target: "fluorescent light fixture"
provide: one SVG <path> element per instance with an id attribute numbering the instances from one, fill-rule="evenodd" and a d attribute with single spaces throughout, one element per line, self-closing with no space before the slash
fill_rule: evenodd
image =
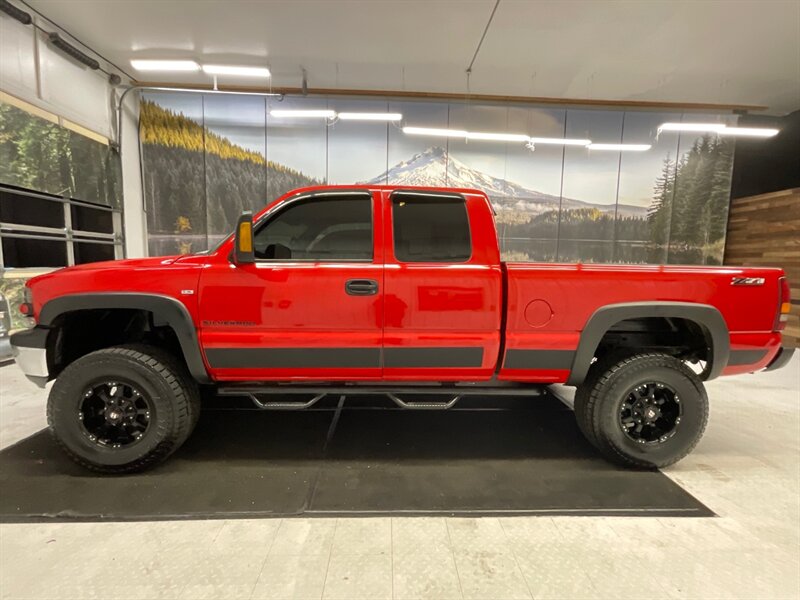
<path id="1" fill-rule="evenodd" d="M 669 122 L 659 126 L 658 131 L 676 131 L 699 132 L 717 132 L 726 128 L 725 123 L 695 123 Z"/>
<path id="2" fill-rule="evenodd" d="M 761 138 L 773 137 L 779 133 L 779 129 L 767 128 L 758 128 L 736 127 L 726 127 L 718 132 L 719 135 L 746 136 L 744 137 L 763 137 Z"/>
<path id="3" fill-rule="evenodd" d="M 139 71 L 196 71 L 200 70 L 200 65 L 194 61 L 190 60 L 145 60 L 135 59 L 131 61 L 132 67 Z"/>
<path id="4" fill-rule="evenodd" d="M 403 116 L 401 113 L 370 113 L 348 112 L 338 113 L 338 118 L 344 120 L 384 121 L 401 121 Z"/>
<path id="5" fill-rule="evenodd" d="M 280 110 L 271 110 L 270 115 L 274 117 L 293 118 L 325 118 L 332 119 L 336 117 L 335 111 L 331 110 L 304 110 L 282 109 Z"/>
<path id="6" fill-rule="evenodd" d="M 511 142 L 528 142 L 529 137 L 521 134 L 505 133 L 475 132 L 467 132 L 466 138 L 472 140 L 502 141 Z"/>
<path id="7" fill-rule="evenodd" d="M 602 143 L 592 143 L 587 146 L 591 150 L 627 151 L 646 151 L 651 148 L 651 144 L 624 144 Z"/>
<path id="8" fill-rule="evenodd" d="M 771 128 L 762 128 L 730 127 L 720 123 L 689 123 L 671 122 L 662 124 L 658 129 L 658 132 L 667 131 L 706 132 L 724 135 L 754 137 L 772 137 L 778 134 L 779 130 Z"/>
<path id="9" fill-rule="evenodd" d="M 418 127 L 403 127 L 403 133 L 413 135 L 421 135 L 445 137 L 450 137 L 467 138 L 468 132 L 464 130 L 445 129 Z"/>
<path id="10" fill-rule="evenodd" d="M 584 146 L 588 146 L 593 142 L 589 139 L 580 139 L 558 138 L 549 138 L 531 137 L 529 139 L 530 143 L 535 144 L 569 145 Z"/>
<path id="11" fill-rule="evenodd" d="M 259 77 L 268 78 L 271 74 L 268 68 L 264 67 L 235 66 L 221 65 L 208 65 L 204 64 L 201 69 L 206 73 L 212 75 L 227 75 L 249 77 Z"/>

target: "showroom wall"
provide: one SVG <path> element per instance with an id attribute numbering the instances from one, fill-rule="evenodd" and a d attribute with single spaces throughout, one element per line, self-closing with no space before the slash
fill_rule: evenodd
<path id="1" fill-rule="evenodd" d="M 149 249 L 152 255 L 192 252 L 208 248 L 229 231 L 242 209 L 258 210 L 268 202 L 295 187 L 318 184 L 379 183 L 480 188 L 488 194 L 495 205 L 504 258 L 511 260 L 533 261 L 718 264 L 722 262 L 734 148 L 733 138 L 657 130 L 661 123 L 679 121 L 737 123 L 734 115 L 579 108 L 555 108 L 524 105 L 422 100 L 384 100 L 348 98 L 275 97 L 157 92 L 143 94 L 140 124 Z M 583 147 L 537 144 L 532 149 L 521 143 L 407 135 L 402 126 L 517 133 L 538 137 L 587 138 L 600 143 L 652 144 L 647 152 L 599 151 Z M 277 109 L 332 109 L 337 111 L 403 113 L 402 123 L 394 123 L 275 117 L 270 112 Z"/>
<path id="2" fill-rule="evenodd" d="M 99 69 L 95 70 L 71 58 L 49 41 L 49 33 L 58 33 L 62 39 L 86 53 L 93 54 L 49 21 L 34 13 L 27 25 L 2 11 L 0 15 L 0 292 L 11 304 L 12 329 L 24 326 L 17 310 L 24 282 L 30 277 L 50 269 L 68 265 L 123 257 L 121 164 L 119 152 L 113 150 L 114 124 L 111 99 L 114 89 L 109 80 L 110 66 L 98 57 Z"/>

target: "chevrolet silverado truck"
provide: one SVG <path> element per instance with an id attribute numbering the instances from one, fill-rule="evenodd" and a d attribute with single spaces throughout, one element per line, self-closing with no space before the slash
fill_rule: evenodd
<path id="1" fill-rule="evenodd" d="M 725 267 L 517 263 L 501 261 L 492 207 L 485 193 L 468 189 L 327 186 L 301 189 L 279 198 L 254 217 L 243 213 L 234 232 L 211 250 L 190 255 L 103 262 L 68 268 L 30 279 L 20 310 L 35 322 L 34 328 L 11 337 L 18 364 L 29 378 L 40 385 L 54 379 L 47 406 L 48 424 L 63 450 L 83 467 L 108 474 L 143 470 L 170 456 L 187 439 L 198 419 L 201 393 L 247 397 L 264 409 L 305 409 L 327 394 L 385 394 L 406 409 L 447 409 L 464 395 L 518 394 L 535 397 L 547 383 L 577 386 L 574 407 L 579 429 L 604 456 L 623 465 L 642 468 L 666 467 L 687 455 L 699 441 L 708 420 L 708 400 L 703 382 L 717 377 L 778 368 L 788 362 L 792 351 L 782 347 L 781 334 L 789 309 L 789 285 L 781 269 Z"/>

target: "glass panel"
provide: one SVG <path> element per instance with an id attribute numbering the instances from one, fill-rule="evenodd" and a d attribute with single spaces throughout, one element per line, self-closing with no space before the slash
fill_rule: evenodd
<path id="1" fill-rule="evenodd" d="M 66 242 L 62 240 L 52 240 L 13 238 L 4 236 L 2 240 L 3 260 L 5 268 L 52 267 L 64 267 L 67 263 Z"/>
<path id="2" fill-rule="evenodd" d="M 405 262 L 465 262 L 471 257 L 470 231 L 465 203 L 462 199 L 454 198 L 414 197 L 404 194 L 393 198 L 393 215 L 394 249 L 396 259 Z"/>
<path id="3" fill-rule="evenodd" d="M 382 176 L 375 179 L 373 183 L 383 183 L 391 185 L 426 186 L 447 186 L 447 138 L 404 134 L 399 127 L 390 127 L 388 139 L 388 171 Z M 409 102 L 390 102 L 389 111 L 403 114 L 403 126 L 442 128 L 448 128 L 448 105 L 443 103 Z"/>
<path id="4" fill-rule="evenodd" d="M 205 151 L 205 176 L 207 200 L 206 211 L 209 237 L 216 239 L 232 231 L 243 210 L 259 211 L 266 205 L 266 131 L 265 98 L 250 96 L 208 95 L 204 97 Z"/>
<path id="5" fill-rule="evenodd" d="M 679 156 L 677 165 L 670 231 L 668 262 L 682 264 L 721 264 L 724 250 L 724 242 L 730 198 L 730 190 L 735 138 L 699 133 L 685 132 L 680 135 Z M 722 122 L 728 125 L 735 125 L 737 117 L 713 117 L 702 119 L 703 122 Z M 683 120 L 698 121 L 697 114 Z"/>
<path id="6" fill-rule="evenodd" d="M 396 128 L 398 124 L 391 122 L 347 120 L 339 120 L 329 127 L 328 138 L 328 183 L 333 184 L 384 183 L 387 166 L 387 141 L 390 128 Z M 375 113 L 388 113 L 388 103 L 384 101 L 371 101 L 337 100 L 336 105 L 337 112 Z"/>
<path id="7" fill-rule="evenodd" d="M 324 184 L 327 180 L 327 152 L 328 120 L 320 117 L 303 118 L 277 117 L 270 113 L 274 110 L 321 110 L 328 109 L 328 103 L 325 99 L 284 97 L 281 101 L 270 97 L 267 101 L 267 198 L 269 202 L 296 188 Z"/>
<path id="8" fill-rule="evenodd" d="M 572 263 L 578 262 L 589 263 L 608 263 L 612 261 L 614 245 L 612 240 L 577 241 L 575 240 L 563 239 L 559 241 L 559 254 L 558 258 L 559 262 Z"/>
<path id="9" fill-rule="evenodd" d="M 74 204 L 70 206 L 72 223 L 72 229 L 82 231 L 102 233 L 114 233 L 113 226 L 113 213 L 107 210 L 101 210 Z"/>
<path id="10" fill-rule="evenodd" d="M 620 159 L 619 188 L 615 228 L 616 249 L 615 262 L 632 263 L 666 263 L 672 195 L 674 191 L 675 161 L 678 149 L 678 133 L 669 131 L 658 134 L 658 128 L 662 123 L 680 121 L 680 113 L 625 112 L 623 142 L 632 144 L 639 143 L 651 144 L 652 148 L 645 152 L 623 152 Z"/>
<path id="11" fill-rule="evenodd" d="M 120 169 L 119 154 L 103 144 L 60 126 L 56 123 L 30 113 L 16 106 L 0 102 L 0 182 L 33 190 L 100 203 L 119 208 L 121 198 Z"/>
<path id="12" fill-rule="evenodd" d="M 323 198 L 293 203 L 284 209 L 259 228 L 254 237 L 255 257 L 262 260 L 371 260 L 373 255 L 372 248 L 372 219 L 371 198 Z"/>
<path id="13" fill-rule="evenodd" d="M 17 194 L 9 190 L 0 190 L 0 221 L 5 223 L 57 228 L 65 227 L 64 216 L 64 203 L 57 201 L 52 201 L 21 194 Z"/>
<path id="14" fill-rule="evenodd" d="M 593 240 L 613 241 L 620 151 L 589 150 L 579 146 L 566 146 L 565 150 L 562 206 L 558 228 L 559 232 L 558 261 L 575 262 L 577 255 L 582 261 L 595 262 L 610 262 L 614 244 L 565 244 L 564 240 L 588 241 Z M 622 136 L 623 113 L 614 111 L 568 110 L 566 117 L 566 138 L 590 139 L 598 143 L 620 143 Z"/>
<path id="15" fill-rule="evenodd" d="M 144 192 L 147 210 L 148 243 L 150 255 L 164 255 L 166 249 L 179 248 L 183 254 L 207 249 L 207 233 L 203 111 L 203 97 L 197 94 L 149 94 L 144 95 L 140 105 L 140 133 L 144 179 Z"/>
<path id="16" fill-rule="evenodd" d="M 505 144 L 507 196 L 494 202 L 497 213 L 496 219 L 503 260 L 514 260 L 551 262 L 556 260 L 556 251 L 564 153 L 564 147 L 560 145 L 537 144 L 531 148 L 522 143 Z M 524 133 L 532 137 L 563 138 L 565 134 L 565 110 L 554 110 L 511 106 L 508 110 L 508 131 L 514 133 Z"/>
<path id="17" fill-rule="evenodd" d="M 114 260 L 115 256 L 115 250 L 113 244 L 87 243 L 74 242 L 73 247 L 75 264 L 80 264 L 110 260 Z"/>

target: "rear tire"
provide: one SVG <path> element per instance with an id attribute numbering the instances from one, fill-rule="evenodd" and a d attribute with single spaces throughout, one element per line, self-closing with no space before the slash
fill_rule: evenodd
<path id="1" fill-rule="evenodd" d="M 577 387 L 574 398 L 573 406 L 578 428 L 592 445 L 599 449 L 599 443 L 594 428 L 591 409 L 588 408 L 591 390 L 602 376 L 612 367 L 633 354 L 632 352 L 618 351 L 600 358 L 592 364 L 583 383 Z"/>
<path id="2" fill-rule="evenodd" d="M 178 359 L 158 348 L 142 345 L 133 345 L 102 349 L 82 357 L 67 366 L 56 379 L 48 399 L 48 424 L 57 442 L 71 459 L 85 468 L 100 473 L 118 474 L 142 471 L 166 459 L 186 441 L 196 423 L 200 405 L 198 387 Z"/>
<path id="3" fill-rule="evenodd" d="M 589 441 L 609 460 L 626 466 L 642 468 L 660 468 L 673 464 L 686 456 L 698 443 L 706 427 L 709 412 L 707 395 L 700 379 L 683 361 L 665 354 L 651 353 L 627 357 L 605 368 L 605 362 L 582 386 L 580 401 L 576 392 L 575 407 L 579 425 Z"/>

